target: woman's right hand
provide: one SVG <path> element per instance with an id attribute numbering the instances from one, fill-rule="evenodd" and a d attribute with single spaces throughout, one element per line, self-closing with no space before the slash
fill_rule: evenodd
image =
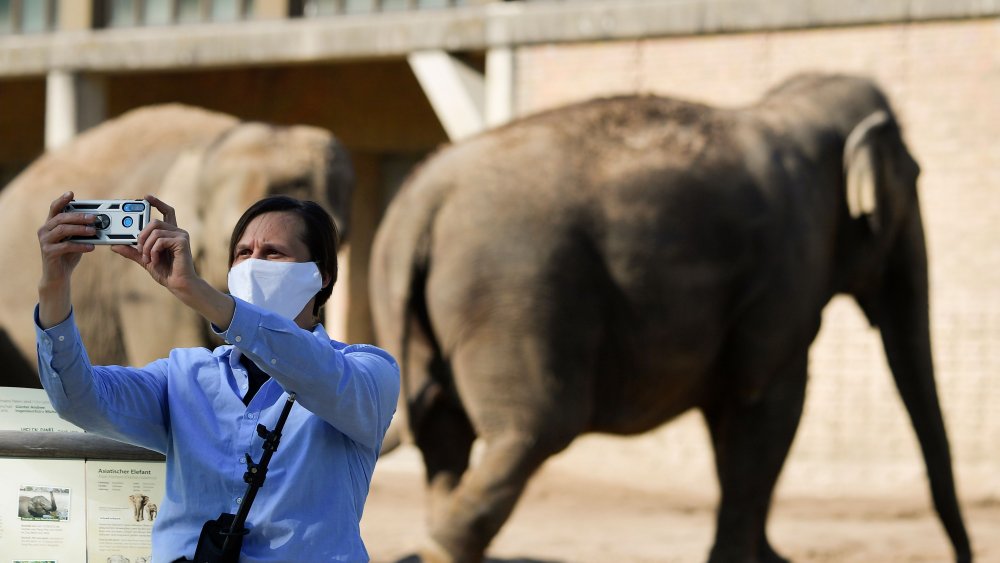
<path id="1" fill-rule="evenodd" d="M 93 225 L 95 219 L 92 214 L 63 212 L 64 207 L 73 199 L 73 192 L 67 192 L 51 203 L 47 220 L 37 233 L 42 257 L 42 275 L 39 284 L 39 315 L 44 329 L 60 322 L 69 315 L 70 304 L 70 278 L 83 253 L 94 251 L 94 245 L 86 243 L 73 242 L 67 239 L 72 236 L 91 235 L 95 232 Z"/>

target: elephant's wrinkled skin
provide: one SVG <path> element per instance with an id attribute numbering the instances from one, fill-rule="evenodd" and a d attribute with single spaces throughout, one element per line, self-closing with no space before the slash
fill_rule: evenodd
<path id="1" fill-rule="evenodd" d="M 0 386 L 37 387 L 35 339 L 31 321 L 41 269 L 36 232 L 45 220 L 50 203 L 63 192 L 73 189 L 76 199 L 139 198 L 151 193 L 176 208 L 178 223 L 189 232 L 197 268 L 204 278 L 221 290 L 226 290 L 228 240 L 238 217 L 253 201 L 270 194 L 281 193 L 317 201 L 331 212 L 342 232 L 346 232 L 354 175 L 345 149 L 328 131 L 308 126 L 281 127 L 240 121 L 231 116 L 179 105 L 140 108 L 88 131 L 64 147 L 41 157 L 0 192 L 0 224 L 6 225 L 0 243 L 0 262 L 6 269 L 0 299 L 0 358 L 5 366 L 0 375 Z M 75 315 L 90 357 L 97 364 L 143 365 L 179 346 L 203 346 L 212 344 L 208 324 L 191 310 L 181 306 L 141 268 L 100 246 L 83 258 L 74 277 Z"/>
<path id="2" fill-rule="evenodd" d="M 765 530 L 772 492 L 800 420 L 807 377 L 807 352 L 819 329 L 822 310 L 835 293 L 853 294 L 881 333 L 889 362 L 924 452 L 935 503 L 961 562 L 972 558 L 954 487 L 948 443 L 936 394 L 928 329 L 927 263 L 916 185 L 918 172 L 885 96 L 869 81 L 851 76 L 795 76 L 746 109 L 720 109 L 660 97 L 624 97 L 588 102 L 530 117 L 440 151 L 414 172 L 390 206 L 376 238 L 372 260 L 372 305 L 380 343 L 401 361 L 409 431 L 423 454 L 430 491 L 431 542 L 423 554 L 428 561 L 477 561 L 512 510 L 532 472 L 584 431 L 629 434 L 647 431 L 689 409 L 700 408 L 710 430 L 722 492 L 710 561 L 781 561 L 768 542 Z M 486 443 L 481 461 L 470 470 L 467 459 L 475 436 Z"/>

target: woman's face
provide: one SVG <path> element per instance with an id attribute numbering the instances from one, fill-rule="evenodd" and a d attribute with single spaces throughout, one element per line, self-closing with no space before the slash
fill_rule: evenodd
<path id="1" fill-rule="evenodd" d="M 266 212 L 251 220 L 234 248 L 233 267 L 248 258 L 293 262 L 307 262 L 312 260 L 309 249 L 304 242 L 304 223 L 295 213 L 286 211 Z"/>

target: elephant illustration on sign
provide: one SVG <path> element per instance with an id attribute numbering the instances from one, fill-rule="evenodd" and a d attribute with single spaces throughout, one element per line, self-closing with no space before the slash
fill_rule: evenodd
<path id="1" fill-rule="evenodd" d="M 374 242 L 370 273 L 373 316 L 379 342 L 400 360 L 407 432 L 422 452 L 429 491 L 430 541 L 422 553 L 425 561 L 479 562 L 537 468 L 583 432 L 634 434 L 650 430 L 690 409 L 699 409 L 709 429 L 721 492 L 710 561 L 784 561 L 767 539 L 766 524 L 773 491 L 802 415 L 809 349 L 818 332 L 823 308 L 835 294 L 851 294 L 880 333 L 891 370 L 923 451 L 934 502 L 959 561 L 971 561 L 971 549 L 956 496 L 948 441 L 936 391 L 929 333 L 927 263 L 917 188 L 918 169 L 884 93 L 865 77 L 808 74 L 792 77 L 746 108 L 722 109 L 663 97 L 629 96 L 590 101 L 534 115 L 440 150 L 414 172 L 390 204 Z M 483 457 L 470 468 L 469 453 L 476 437 L 484 442 Z"/>
<path id="2" fill-rule="evenodd" d="M 128 497 L 130 503 L 133 509 L 133 516 L 136 522 L 144 521 L 144 515 L 147 504 L 149 500 L 149 496 L 136 493 L 138 494 L 133 494 Z"/>
<path id="3" fill-rule="evenodd" d="M 41 260 L 32 237 L 47 215 L 48 205 L 59 195 L 71 189 L 77 199 L 131 199 L 152 193 L 175 208 L 179 222 L 190 233 L 197 269 L 210 283 L 225 291 L 228 266 L 227 252 L 230 233 L 241 212 L 260 197 L 279 193 L 316 201 L 332 214 L 341 232 L 346 236 L 354 178 L 353 169 L 344 146 L 326 130 L 307 126 L 278 126 L 240 121 L 232 116 L 174 104 L 136 109 L 84 133 L 64 147 L 42 156 L 0 192 L 0 219 L 5 225 L 0 261 L 8 265 L 0 297 L 0 358 L 6 366 L 0 378 L 0 386 L 38 387 L 34 333 L 31 321 Z M 213 341 L 208 325 L 190 310 L 180 306 L 141 269 L 100 247 L 83 259 L 74 278 L 76 319 L 92 362 L 100 364 L 143 365 L 181 346 L 210 346 Z"/>
<path id="4" fill-rule="evenodd" d="M 153 522 L 157 515 L 158 511 L 158 507 L 156 503 L 147 502 L 144 507 L 144 513 L 146 518 L 149 522 Z"/>

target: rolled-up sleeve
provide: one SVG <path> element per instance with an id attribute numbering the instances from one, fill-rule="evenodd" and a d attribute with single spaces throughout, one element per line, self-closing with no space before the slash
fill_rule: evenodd
<path id="1" fill-rule="evenodd" d="M 246 355 L 290 393 L 295 393 L 299 403 L 357 443 L 377 452 L 394 413 L 400 389 L 398 365 L 390 354 L 372 345 L 341 345 L 329 339 L 320 327 L 312 333 L 297 326 L 294 322 L 234 298 L 236 306 L 233 318 L 228 329 L 219 335 Z"/>

